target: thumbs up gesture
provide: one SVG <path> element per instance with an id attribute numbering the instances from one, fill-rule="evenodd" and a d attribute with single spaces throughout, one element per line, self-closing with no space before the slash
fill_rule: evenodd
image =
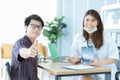
<path id="1" fill-rule="evenodd" d="M 26 59 L 26 58 L 33 57 L 37 56 L 38 50 L 37 46 L 38 42 L 37 39 L 33 44 L 33 46 L 32 44 L 30 48 L 24 48 L 20 49 L 20 56 Z"/>
<path id="2" fill-rule="evenodd" d="M 33 57 L 37 56 L 38 51 L 38 47 L 37 46 L 38 42 L 37 39 L 29 49 L 29 53 L 28 51 L 29 55 L 29 57 Z"/>

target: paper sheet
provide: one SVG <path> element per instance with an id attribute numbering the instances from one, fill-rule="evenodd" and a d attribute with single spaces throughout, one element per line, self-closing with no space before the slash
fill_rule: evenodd
<path id="1" fill-rule="evenodd" d="M 61 66 L 61 68 L 69 69 L 76 70 L 88 69 L 95 68 L 94 66 L 88 66 L 84 65 L 80 64 L 82 65 L 78 65 L 66 66 Z"/>

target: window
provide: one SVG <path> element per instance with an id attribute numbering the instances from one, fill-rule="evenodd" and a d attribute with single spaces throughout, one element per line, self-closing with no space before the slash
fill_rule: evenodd
<path id="1" fill-rule="evenodd" d="M 0 3 L 0 9 L 1 11 L 0 16 L 0 20 L 1 24 L 0 25 L 1 29 L 0 30 L 0 41 L 1 41 L 0 43 L 6 42 L 9 43 L 14 43 L 18 38 L 22 37 L 25 33 L 24 23 L 24 19 L 29 15 L 33 14 L 37 14 L 41 16 L 45 22 L 48 21 L 52 20 L 56 15 L 56 6 L 57 0 L 1 0 Z"/>
<path id="2" fill-rule="evenodd" d="M 107 0 L 105 5 L 101 7 L 101 11 L 102 17 L 104 23 L 105 29 L 105 31 L 109 32 L 113 38 L 116 42 L 119 47 L 120 45 L 120 14 L 119 16 L 120 12 L 120 2 L 117 0 Z"/>

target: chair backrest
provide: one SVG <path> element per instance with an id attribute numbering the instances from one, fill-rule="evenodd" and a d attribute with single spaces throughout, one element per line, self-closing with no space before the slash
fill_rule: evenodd
<path id="1" fill-rule="evenodd" d="M 42 55 L 48 56 L 48 51 L 46 46 L 42 45 L 42 43 L 38 43 L 37 48 L 38 46 L 38 54 L 39 52 L 41 56 Z"/>
<path id="2" fill-rule="evenodd" d="M 1 46 L 1 58 L 11 58 L 12 52 L 13 44 L 9 44 L 3 43 Z"/>
<path id="3" fill-rule="evenodd" d="M 117 69 L 120 70 L 120 47 L 118 47 L 119 53 L 119 59 L 116 63 Z"/>
<path id="4" fill-rule="evenodd" d="M 119 59 L 116 63 L 117 68 L 117 72 L 115 74 L 115 80 L 120 80 L 119 78 L 120 72 L 120 47 L 118 47 L 119 53 Z"/>
<path id="5" fill-rule="evenodd" d="M 3 70 L 0 70 L 0 74 L 3 79 L 3 80 L 7 79 L 8 80 L 7 78 L 10 76 L 5 73 L 9 73 L 7 70 L 8 67 L 6 67 L 11 65 L 6 65 L 6 62 L 9 62 L 11 61 L 11 57 L 12 53 L 13 44 L 3 43 L 1 44 L 0 45 L 0 61 L 1 69 Z M 10 77 L 9 80 L 11 80 Z M 7 63 L 7 64 L 8 64 L 9 63 Z M 7 75 L 7 76 L 6 77 L 6 75 Z"/>
<path id="6" fill-rule="evenodd" d="M 9 62 L 6 62 L 5 67 L 6 65 L 6 70 L 8 75 L 8 79 L 11 80 L 11 67 Z"/>

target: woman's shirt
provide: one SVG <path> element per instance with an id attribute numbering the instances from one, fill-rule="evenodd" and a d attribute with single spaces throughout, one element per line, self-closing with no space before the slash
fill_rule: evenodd
<path id="1" fill-rule="evenodd" d="M 21 48 L 29 48 L 32 44 L 32 43 L 28 37 L 26 36 L 24 36 L 24 37 L 20 39 L 17 41 L 16 42 L 13 48 L 12 53 L 12 60 L 11 64 L 12 74 L 12 80 L 37 80 L 37 56 L 34 58 L 23 59 L 21 56 L 20 58 L 19 51 Z"/>
<path id="2" fill-rule="evenodd" d="M 113 58 L 118 60 L 119 59 L 119 52 L 118 52 L 118 49 L 116 44 L 114 41 L 110 36 L 109 34 L 104 33 L 104 35 L 103 35 L 104 37 L 103 37 L 103 45 L 99 49 L 96 49 L 93 44 L 92 41 L 89 41 L 88 44 L 90 44 L 90 48 L 92 46 L 94 48 L 90 49 L 91 51 L 88 50 L 88 49 L 85 50 L 85 51 L 83 51 L 84 49 L 83 48 L 89 48 L 87 44 L 87 42 L 84 37 L 82 36 L 82 34 L 78 34 L 75 37 L 73 41 L 73 43 L 71 48 L 72 51 L 71 51 L 73 54 L 77 54 L 83 60 L 83 64 L 84 64 L 84 59 L 88 58 L 89 60 L 93 58 L 98 60 L 104 60 L 109 58 Z M 106 67 L 108 67 L 112 69 L 112 74 L 113 75 L 111 79 L 114 80 L 114 76 L 116 71 L 116 66 L 115 63 L 112 64 L 102 65 Z M 87 64 L 89 64 L 89 62 L 87 62 Z M 87 52 L 86 50 L 88 50 Z M 91 54 L 90 52 L 92 52 Z M 93 52 L 92 52 L 93 49 Z M 86 64 L 86 62 L 85 63 Z M 86 51 L 86 52 L 85 52 Z"/>
<path id="3" fill-rule="evenodd" d="M 110 36 L 109 34 L 104 34 L 103 43 L 103 45 L 98 49 L 95 48 L 93 44 L 93 43 L 88 43 L 93 45 L 89 45 L 92 46 L 93 46 L 94 55 L 94 59 L 95 58 L 99 60 L 103 60 L 109 58 L 114 58 L 118 60 L 119 59 L 118 55 L 119 57 L 117 45 L 116 44 Z M 87 42 L 84 37 L 80 34 L 77 34 L 74 39 L 73 42 L 71 49 L 72 47 L 71 51 L 72 49 L 72 53 L 78 54 L 78 55 L 81 59 L 82 55 L 82 48 L 84 47 L 88 47 Z"/>

